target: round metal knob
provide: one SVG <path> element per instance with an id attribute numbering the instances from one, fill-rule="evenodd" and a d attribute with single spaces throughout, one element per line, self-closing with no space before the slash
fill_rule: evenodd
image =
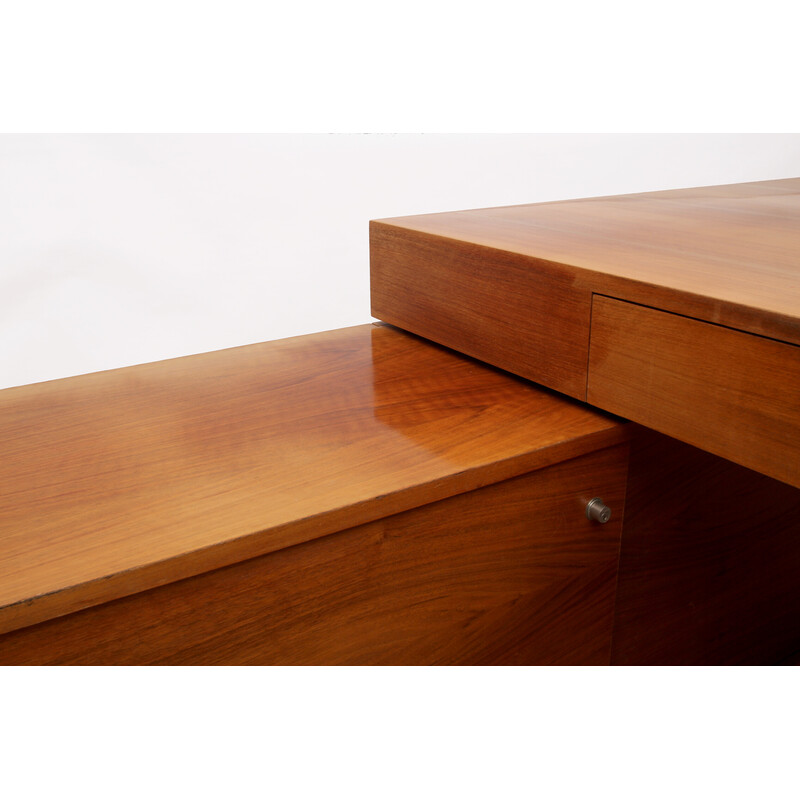
<path id="1" fill-rule="evenodd" d="M 586 505 L 586 514 L 587 518 L 603 524 L 608 522 L 611 518 L 611 509 L 603 503 L 603 501 L 599 498 L 594 498 Z"/>

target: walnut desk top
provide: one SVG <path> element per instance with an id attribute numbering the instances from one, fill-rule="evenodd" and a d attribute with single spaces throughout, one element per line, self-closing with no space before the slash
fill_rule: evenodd
<path id="1" fill-rule="evenodd" d="M 433 214 L 371 222 L 371 279 L 374 316 L 793 485 L 800 486 L 800 178 Z"/>

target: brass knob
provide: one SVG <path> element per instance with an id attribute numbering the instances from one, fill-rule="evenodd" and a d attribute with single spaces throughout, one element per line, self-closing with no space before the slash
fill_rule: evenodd
<path id="1" fill-rule="evenodd" d="M 586 505 L 586 517 L 589 519 L 603 524 L 608 522 L 611 518 L 611 509 L 599 498 L 594 498 Z"/>

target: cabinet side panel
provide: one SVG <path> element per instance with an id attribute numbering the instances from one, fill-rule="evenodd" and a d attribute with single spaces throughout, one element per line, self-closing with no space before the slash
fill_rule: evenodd
<path id="1" fill-rule="evenodd" d="M 800 490 L 649 430 L 637 427 L 633 439 L 619 575 L 613 655 L 616 664 L 774 664 L 800 649 L 800 594 L 797 589 L 800 572 Z"/>
<path id="2" fill-rule="evenodd" d="M 372 316 L 578 399 L 585 400 L 591 293 L 574 285 L 574 275 L 568 268 L 509 252 L 401 228 L 373 221 L 370 230 Z"/>
<path id="3" fill-rule="evenodd" d="M 0 638 L 0 664 L 502 664 L 515 663 L 570 664 L 609 663 L 627 462 L 627 445 L 621 445 L 290 548 L 8 634 Z M 585 519 L 585 501 L 598 495 L 615 511 L 613 520 L 604 526 Z"/>

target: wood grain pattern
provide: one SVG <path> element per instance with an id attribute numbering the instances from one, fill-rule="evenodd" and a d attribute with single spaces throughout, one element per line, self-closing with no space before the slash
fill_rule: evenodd
<path id="1" fill-rule="evenodd" d="M 0 663 L 9 664 L 312 664 L 609 663 L 615 587 L 627 463 L 627 445 L 621 445 L 322 538 L 0 636 Z M 583 515 L 586 501 L 599 493 L 616 513 L 606 526 L 590 522 Z"/>
<path id="2" fill-rule="evenodd" d="M 414 292 L 425 291 L 425 306 L 435 306 L 435 315 L 465 313 L 488 319 L 509 317 L 519 324 L 518 339 L 523 342 L 548 320 L 547 305 L 539 299 L 529 320 L 524 318 L 524 299 L 513 297 L 515 290 L 529 295 L 536 276 L 518 277 L 525 270 L 559 275 L 559 284 L 575 291 L 572 303 L 583 304 L 586 292 L 613 296 L 800 345 L 800 178 L 739 184 L 403 217 L 373 222 L 372 280 L 375 312 L 390 314 L 394 323 L 435 339 L 441 331 L 414 310 Z M 481 288 L 471 296 L 458 294 L 461 268 L 448 268 L 445 285 L 424 286 L 429 277 L 436 279 L 454 246 L 464 262 L 482 263 Z M 395 237 L 415 235 L 420 255 L 397 257 L 380 244 L 391 228 Z M 448 307 L 450 286 L 455 287 L 454 307 Z"/>
<path id="3" fill-rule="evenodd" d="M 362 326 L 0 391 L 0 629 L 8 631 L 349 528 L 621 442 L 628 435 L 620 423 L 536 389 L 525 382 L 385 326 Z"/>
<path id="4" fill-rule="evenodd" d="M 529 259 L 512 253 L 375 222 L 370 227 L 372 315 L 430 339 L 581 400 L 585 399 L 585 369 L 588 346 L 591 292 L 575 289 L 570 272 L 538 259 L 533 270 Z"/>
<path id="5" fill-rule="evenodd" d="M 795 486 L 800 486 L 800 347 L 604 297 L 595 297 L 593 307 L 587 400 L 593 404 Z"/>
<path id="6" fill-rule="evenodd" d="M 634 426 L 620 563 L 612 662 L 618 664 L 776 664 L 800 651 L 800 490 L 654 432 Z"/>
<path id="7" fill-rule="evenodd" d="M 792 179 L 432 214 L 375 221 L 371 229 L 372 313 L 427 337 L 454 346 L 474 356 L 800 487 L 800 177 Z M 660 328 L 653 310 L 623 324 L 619 314 L 612 320 L 606 313 L 610 300 L 596 299 L 588 310 L 587 296 L 612 298 L 671 313 Z M 591 351 L 591 375 L 587 365 L 587 346 Z"/>

